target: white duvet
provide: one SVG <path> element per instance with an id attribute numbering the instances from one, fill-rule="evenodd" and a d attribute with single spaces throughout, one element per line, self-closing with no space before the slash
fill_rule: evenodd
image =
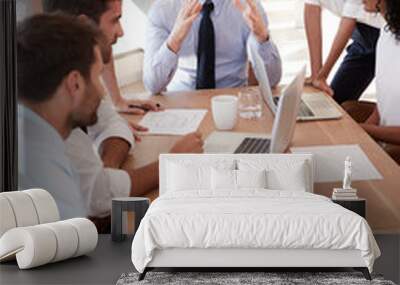
<path id="1" fill-rule="evenodd" d="M 380 256 L 380 251 L 372 234 L 370 227 L 362 217 L 335 204 L 325 197 L 305 192 L 285 191 L 278 191 L 249 189 L 231 192 L 220 192 L 214 193 L 191 191 L 167 193 L 153 202 L 141 223 L 134 238 L 132 246 L 132 261 L 136 269 L 141 273 L 152 258 L 155 249 L 177 248 L 247 248 L 298 249 L 359 249 L 367 266 L 372 273 L 373 261 Z"/>

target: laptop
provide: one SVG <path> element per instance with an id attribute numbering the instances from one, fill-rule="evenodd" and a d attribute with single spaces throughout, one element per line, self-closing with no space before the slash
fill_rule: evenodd
<path id="1" fill-rule="evenodd" d="M 313 120 L 319 120 L 338 119 L 342 117 L 342 114 L 325 94 L 321 92 L 316 93 L 306 93 L 302 94 L 299 112 L 297 119 L 302 121 Z M 265 102 L 271 110 L 273 114 L 276 114 L 277 106 L 281 96 L 273 96 L 267 72 L 263 61 L 258 52 L 250 48 L 249 49 L 249 54 L 252 60 L 254 73 L 259 83 L 262 96 Z"/>
<path id="2" fill-rule="evenodd" d="M 305 66 L 302 70 L 285 89 L 282 96 L 277 105 L 277 109 L 273 126 L 272 135 L 264 134 L 245 133 L 233 132 L 222 132 L 218 131 L 214 132 L 206 139 L 204 147 L 205 153 L 284 153 L 289 146 L 293 136 L 295 128 L 297 115 L 299 108 L 305 80 L 306 69 Z"/>

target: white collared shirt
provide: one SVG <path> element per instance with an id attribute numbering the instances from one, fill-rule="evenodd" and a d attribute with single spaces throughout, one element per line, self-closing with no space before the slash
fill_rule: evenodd
<path id="1" fill-rule="evenodd" d="M 394 35 L 388 29 L 382 28 L 380 36 L 377 46 L 376 71 L 377 104 L 380 116 L 380 124 L 384 126 L 400 126 L 400 113 L 399 109 L 400 105 L 400 86 L 399 82 L 400 66 L 400 41 L 396 40 Z"/>
<path id="2" fill-rule="evenodd" d="M 118 169 L 104 168 L 103 163 L 99 155 L 99 149 L 104 141 L 110 138 L 121 138 L 128 142 L 133 148 L 134 144 L 133 134 L 126 121 L 115 111 L 111 99 L 108 97 L 102 100 L 97 113 L 98 119 L 96 124 L 88 128 L 88 134 L 84 133 L 81 129 L 75 129 L 66 141 L 66 152 L 71 161 L 72 165 L 79 174 L 80 180 L 80 189 L 82 193 L 85 204 L 88 210 L 88 215 L 95 217 L 103 217 L 109 215 L 111 210 L 111 200 L 115 197 L 128 197 L 131 189 L 131 182 L 130 177 L 126 171 Z"/>
<path id="3" fill-rule="evenodd" d="M 320 6 L 330 11 L 334 14 L 340 17 L 344 17 L 356 19 L 358 22 L 366 24 L 376 28 L 381 28 L 384 23 L 382 16 L 378 13 L 369 13 L 365 11 L 363 5 L 362 0 L 305 0 L 305 3 Z"/>

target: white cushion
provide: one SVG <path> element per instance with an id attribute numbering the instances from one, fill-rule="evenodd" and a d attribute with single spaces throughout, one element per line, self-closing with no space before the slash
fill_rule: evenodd
<path id="1" fill-rule="evenodd" d="M 273 190 L 300 191 L 311 191 L 312 187 L 311 174 L 311 167 L 307 161 L 294 160 L 289 158 L 289 159 L 270 160 L 266 159 L 258 159 L 252 160 L 242 159 L 238 160 L 238 166 L 239 170 L 267 170 L 267 188 Z"/>
<path id="2" fill-rule="evenodd" d="M 67 259 L 74 256 L 77 252 L 79 240 L 78 232 L 72 228 L 71 224 L 63 221 L 58 221 L 60 222 L 50 223 L 44 224 L 43 226 L 48 228 L 52 230 L 56 237 L 58 246 L 57 249 L 56 254 L 52 260 L 52 262 L 55 262 Z"/>
<path id="3" fill-rule="evenodd" d="M 167 188 L 171 191 L 182 191 L 194 189 L 203 190 L 211 188 L 211 178 L 210 174 L 211 168 L 209 167 L 203 167 L 193 166 L 189 167 L 181 164 L 171 163 L 170 162 L 168 170 L 168 183 Z"/>
<path id="4" fill-rule="evenodd" d="M 72 219 L 66 220 L 62 222 L 68 223 L 74 227 L 78 234 L 78 247 L 75 253 L 74 257 L 80 256 L 92 251 L 96 248 L 98 240 L 98 233 L 96 228 L 94 224 L 89 220 L 85 218 L 76 218 Z"/>
<path id="5" fill-rule="evenodd" d="M 55 257 L 57 249 L 57 240 L 52 230 L 41 225 L 37 225 L 35 226 L 14 228 L 5 233 L 0 240 L 0 260 L 8 260 L 13 259 L 16 257 L 18 265 L 20 269 L 28 269 L 48 263 Z"/>
<path id="6" fill-rule="evenodd" d="M 0 217 L 2 217 L 0 225 L 0 237 L 9 229 L 17 227 L 32 226 L 34 225 L 58 221 L 60 218 L 57 205 L 50 193 L 42 189 L 28 189 L 30 190 L 6 192 L 0 193 Z"/>
<path id="7" fill-rule="evenodd" d="M 0 238 L 0 261 L 10 260 L 16 258 L 18 265 L 20 269 L 27 269 L 62 260 L 82 255 L 91 251 L 96 247 L 98 239 L 97 230 L 95 226 L 90 220 L 79 218 L 47 224 L 38 225 L 26 227 L 20 227 L 9 230 Z"/>
<path id="8" fill-rule="evenodd" d="M 307 177 L 305 167 L 307 166 L 303 163 L 299 163 L 292 166 L 289 170 L 285 171 L 285 170 L 274 169 L 267 172 L 268 181 L 268 188 L 275 190 L 300 191 L 306 192 L 309 186 L 309 183 Z"/>
<path id="9" fill-rule="evenodd" d="M 22 191 L 15 191 L 11 192 L 4 192 L 0 194 L 6 198 L 9 202 L 13 210 L 15 217 L 17 227 L 31 226 L 39 224 L 39 219 L 35 207 L 34 203 L 30 196 Z"/>
<path id="10" fill-rule="evenodd" d="M 0 237 L 6 232 L 11 229 L 17 227 L 15 216 L 9 200 L 0 194 Z"/>
<path id="11" fill-rule="evenodd" d="M 28 194 L 32 200 L 34 204 L 39 220 L 39 224 L 49 223 L 59 221 L 60 217 L 57 205 L 54 199 L 48 191 L 41 189 L 28 189 L 21 192 Z"/>
<path id="12" fill-rule="evenodd" d="M 235 169 L 236 165 L 236 161 L 232 160 L 224 159 L 213 160 L 203 159 L 201 155 L 197 160 L 181 158 L 178 154 L 175 159 L 168 161 L 166 165 L 166 185 L 167 191 L 203 190 L 209 190 L 212 188 L 211 181 L 211 168 L 220 169 Z"/>
<path id="13" fill-rule="evenodd" d="M 57 206 L 53 198 L 47 191 L 40 189 L 31 189 L 31 190 L 8 192 L 0 193 L 0 262 L 16 259 L 20 269 L 27 269 L 85 254 L 91 251 L 96 247 L 98 240 L 98 235 L 96 227 L 90 220 L 83 218 L 79 218 L 63 221 L 58 221 L 59 215 Z M 48 223 L 48 222 L 56 221 L 58 222 Z"/>
<path id="14" fill-rule="evenodd" d="M 224 169 L 218 169 L 212 168 L 211 173 L 211 180 L 212 182 L 211 189 L 215 191 L 220 190 L 236 190 L 236 170 Z"/>
<path id="15" fill-rule="evenodd" d="M 266 188 L 268 187 L 267 180 L 267 172 L 264 168 L 263 170 L 238 170 L 236 171 L 237 177 L 237 187 L 238 189 L 245 188 L 255 188 L 259 189 L 262 188 Z"/>
<path id="16" fill-rule="evenodd" d="M 267 181 L 266 170 L 249 170 L 251 171 L 243 170 L 233 170 L 217 169 L 213 168 L 211 171 L 212 183 L 212 190 L 230 190 L 230 191 L 243 189 L 256 188 L 258 189 L 267 187 Z"/>

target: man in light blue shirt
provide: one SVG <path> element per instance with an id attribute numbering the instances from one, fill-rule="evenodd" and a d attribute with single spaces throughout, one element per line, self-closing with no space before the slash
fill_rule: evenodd
<path id="1" fill-rule="evenodd" d="M 65 141 L 73 129 L 78 127 L 84 128 L 97 122 L 97 110 L 104 92 L 100 79 L 103 68 L 103 55 L 109 54 L 110 50 L 104 44 L 104 37 L 97 28 L 87 22 L 77 21 L 75 17 L 56 15 L 39 15 L 25 21 L 18 26 L 17 38 L 18 60 L 18 127 L 19 185 L 19 189 L 36 188 L 44 188 L 55 198 L 62 219 L 87 216 L 87 209 L 79 188 L 79 176 L 75 172 L 66 154 Z"/>
<path id="2" fill-rule="evenodd" d="M 19 181 L 19 186 L 21 190 L 32 188 L 42 188 L 50 191 L 57 204 L 62 218 L 87 217 L 84 201 L 81 196 L 79 189 L 79 176 L 73 169 L 68 158 L 65 153 L 65 144 L 59 133 L 45 120 L 30 109 L 22 105 L 18 105 L 18 125 Z"/>
<path id="3" fill-rule="evenodd" d="M 211 88 L 241 87 L 247 84 L 247 49 L 250 47 L 257 50 L 263 58 L 272 86 L 276 86 L 280 80 L 282 71 L 280 55 L 277 48 L 270 38 L 267 16 L 257 0 L 169 0 L 157 0 L 149 11 L 144 63 L 144 83 L 147 89 L 153 93 L 158 93 L 165 90 L 172 91 L 200 89 L 198 84 L 199 78 L 203 75 L 198 72 L 202 61 L 199 57 L 204 53 L 201 49 L 208 43 L 201 43 L 202 33 L 202 22 L 205 17 L 210 17 L 212 25 L 204 25 L 208 31 L 204 38 L 212 42 L 212 51 L 207 50 L 205 54 L 211 54 L 211 69 L 206 67 L 206 72 L 213 72 Z"/>

